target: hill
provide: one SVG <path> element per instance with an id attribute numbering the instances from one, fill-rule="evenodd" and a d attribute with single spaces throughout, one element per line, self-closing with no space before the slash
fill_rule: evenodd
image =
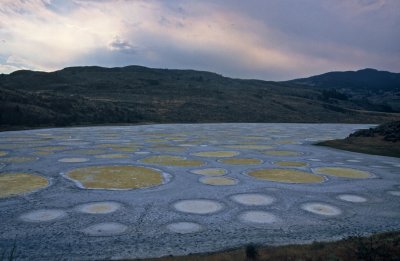
<path id="1" fill-rule="evenodd" d="M 83 125 L 90 124 L 135 123 L 155 122 L 160 123 L 199 122 L 333 122 L 356 123 L 377 123 L 400 119 L 399 111 L 377 101 L 361 103 L 356 99 L 336 93 L 326 93 L 326 89 L 312 87 L 290 82 L 271 82 L 267 81 L 234 79 L 208 72 L 188 70 L 155 69 L 138 66 L 130 66 L 119 68 L 90 67 L 72 67 L 53 72 L 17 71 L 8 75 L 0 75 L 0 125 L 4 129 L 26 127 Z"/>
<path id="2" fill-rule="evenodd" d="M 364 90 L 376 91 L 387 90 L 400 90 L 400 73 L 395 73 L 384 71 L 380 71 L 373 69 L 368 68 L 361 70 L 356 71 L 334 72 L 330 72 L 323 74 L 307 78 L 297 79 L 288 82 L 315 87 L 328 88 L 341 89 Z"/>
<path id="3" fill-rule="evenodd" d="M 381 107 L 375 109 L 387 111 L 400 111 L 400 73 L 395 73 L 384 71 L 380 71 L 373 69 L 364 69 L 357 71 L 335 72 L 330 72 L 316 76 L 288 81 L 288 83 L 317 88 L 323 89 L 326 96 L 335 96 L 339 98 L 351 98 L 355 104 L 380 104 Z"/>

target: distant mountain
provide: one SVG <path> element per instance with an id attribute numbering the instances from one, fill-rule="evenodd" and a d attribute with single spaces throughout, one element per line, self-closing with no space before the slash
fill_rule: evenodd
<path id="1" fill-rule="evenodd" d="M 377 123 L 400 119 L 400 102 L 396 101 L 394 92 L 382 91 L 373 95 L 366 91 L 356 95 L 333 90 L 328 86 L 312 87 L 293 82 L 274 82 L 255 80 L 233 79 L 209 72 L 186 70 L 155 69 L 138 66 L 130 66 L 118 68 L 106 68 L 94 66 L 72 67 L 53 72 L 17 71 L 8 75 L 0 75 L 0 128 L 5 129 L 44 126 L 58 126 L 135 123 L 232 122 L 314 122 Z"/>
<path id="2" fill-rule="evenodd" d="M 324 88 L 340 89 L 363 90 L 379 91 L 386 90 L 400 90 L 400 73 L 393 73 L 385 71 L 380 71 L 373 69 L 364 69 L 358 71 L 330 72 L 323 74 L 307 78 L 297 79 L 289 81 L 291 83 L 315 87 Z"/>

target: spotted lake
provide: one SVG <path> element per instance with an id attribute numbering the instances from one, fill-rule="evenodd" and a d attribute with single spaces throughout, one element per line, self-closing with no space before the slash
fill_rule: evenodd
<path id="1" fill-rule="evenodd" d="M 213 251 L 240 246 L 248 243 L 273 244 L 302 243 L 317 240 L 332 240 L 348 236 L 395 230 L 400 229 L 400 160 L 396 158 L 367 155 L 314 146 L 315 141 L 342 138 L 357 129 L 370 127 L 365 125 L 324 124 L 182 124 L 178 125 L 151 125 L 124 127 L 101 127 L 67 128 L 6 132 L 0 134 L 0 253 L 12 249 L 15 242 L 17 260 L 39 260 L 48 259 L 91 260 L 109 258 L 139 258 Z"/>

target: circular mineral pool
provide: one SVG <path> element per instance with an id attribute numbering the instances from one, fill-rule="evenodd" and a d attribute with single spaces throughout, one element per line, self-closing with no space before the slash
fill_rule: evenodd
<path id="1" fill-rule="evenodd" d="M 235 185 L 239 182 L 236 179 L 227 177 L 204 177 L 200 179 L 200 182 L 204 184 L 218 186 L 224 186 Z"/>
<path id="2" fill-rule="evenodd" d="M 22 163 L 26 163 L 35 161 L 39 158 L 33 157 L 9 157 L 5 158 L 1 158 L 2 163 L 3 162 L 10 163 L 17 163 L 15 164 Z"/>
<path id="3" fill-rule="evenodd" d="M 54 154 L 54 152 L 50 151 L 35 151 L 31 153 L 34 155 L 41 156 L 45 156 Z"/>
<path id="4" fill-rule="evenodd" d="M 98 237 L 105 236 L 115 236 L 120 235 L 124 233 L 128 230 L 128 226 L 119 223 L 113 222 L 108 222 L 104 223 L 101 223 L 90 226 L 82 230 L 83 233 L 90 236 L 100 236 Z"/>
<path id="5" fill-rule="evenodd" d="M 307 160 L 310 160 L 308 161 L 320 162 L 323 160 L 315 158 L 311 158 Z"/>
<path id="6" fill-rule="evenodd" d="M 365 198 L 357 195 L 347 194 L 342 194 L 344 195 L 340 195 L 337 197 L 341 200 L 349 202 L 358 203 L 366 202 L 368 200 Z"/>
<path id="7" fill-rule="evenodd" d="M 250 206 L 264 206 L 272 204 L 275 200 L 274 198 L 266 195 L 258 194 L 238 194 L 231 197 L 234 201 L 240 204 Z"/>
<path id="8" fill-rule="evenodd" d="M 176 210 L 182 212 L 194 214 L 209 214 L 217 212 L 223 209 L 223 205 L 217 201 L 201 199 L 196 199 L 198 200 L 182 200 L 177 202 L 173 205 Z"/>
<path id="9" fill-rule="evenodd" d="M 315 214 L 326 216 L 336 216 L 341 214 L 342 212 L 340 209 L 334 206 L 328 205 L 330 204 L 320 203 L 306 203 L 301 206 L 302 209 Z"/>
<path id="10" fill-rule="evenodd" d="M 246 211 L 239 216 L 239 219 L 245 222 L 259 224 L 269 224 L 273 223 L 277 221 L 277 218 L 272 214 L 268 212 L 264 211 Z"/>
<path id="11" fill-rule="evenodd" d="M 98 155 L 94 156 L 97 158 L 104 159 L 118 159 L 129 158 L 129 156 L 125 154 L 104 154 L 102 155 Z"/>
<path id="12" fill-rule="evenodd" d="M 150 152 L 144 151 L 137 151 L 139 152 L 135 152 L 134 154 L 141 155 L 145 155 L 150 154 Z"/>
<path id="13" fill-rule="evenodd" d="M 256 150 L 263 150 L 272 149 L 273 147 L 274 146 L 266 145 L 258 145 L 244 144 L 242 145 L 228 145 L 224 146 L 224 147 L 232 149 L 239 149 Z"/>
<path id="14" fill-rule="evenodd" d="M 138 166 L 124 165 L 126 166 L 96 166 L 80 168 L 75 169 L 67 173 L 66 177 L 73 180 L 78 183 L 80 187 L 92 189 L 107 189 L 122 190 L 153 187 L 162 184 L 166 181 L 165 176 L 161 171 L 149 168 Z"/>
<path id="15" fill-rule="evenodd" d="M 357 179 L 363 178 L 367 178 L 371 177 L 370 173 L 363 171 L 351 168 L 337 167 L 319 167 L 321 168 L 317 168 L 313 169 L 314 172 L 318 174 L 334 176 L 338 177 L 351 178 L 359 178 Z"/>
<path id="16" fill-rule="evenodd" d="M 262 160 L 254 158 L 230 158 L 226 159 L 222 159 L 218 161 L 225 164 L 238 165 L 250 165 L 261 164 L 262 162 Z"/>
<path id="17" fill-rule="evenodd" d="M 269 151 L 264 151 L 263 153 L 267 155 L 274 156 L 299 156 L 302 154 L 299 152 L 294 151 L 278 150 L 273 150 Z"/>
<path id="18" fill-rule="evenodd" d="M 150 143 L 164 143 L 168 141 L 165 139 L 147 139 L 149 140 L 145 140 L 145 142 Z"/>
<path id="19" fill-rule="evenodd" d="M 78 139 L 71 139 L 71 140 L 58 143 L 60 144 L 58 145 L 69 146 L 85 146 L 90 144 L 89 142 L 81 141 Z"/>
<path id="20" fill-rule="evenodd" d="M 274 162 L 274 164 L 279 166 L 286 167 L 303 167 L 307 166 L 307 163 L 303 162 L 295 161 L 277 161 L 279 162 Z"/>
<path id="21" fill-rule="evenodd" d="M 62 218 L 62 217 L 66 216 L 66 212 L 62 210 L 54 209 L 40 209 L 42 210 L 37 210 L 21 215 L 20 217 L 23 221 L 30 222 L 47 222 Z"/>
<path id="22" fill-rule="evenodd" d="M 96 202 L 94 203 L 89 203 L 78 206 L 77 209 L 79 212 L 91 214 L 108 214 L 116 211 L 122 206 L 118 203 L 112 202 Z"/>
<path id="23" fill-rule="evenodd" d="M 285 169 L 259 169 L 261 170 L 256 170 L 248 172 L 248 175 L 259 179 L 277 182 L 292 183 L 319 183 L 324 181 L 324 178 L 304 171 Z"/>
<path id="24" fill-rule="evenodd" d="M 191 155 L 202 157 L 218 157 L 216 158 L 222 157 L 220 158 L 228 157 L 232 157 L 240 154 L 238 153 L 240 152 L 230 151 L 206 151 L 204 152 L 200 152 L 194 153 Z"/>
<path id="25" fill-rule="evenodd" d="M 196 167 L 204 165 L 205 163 L 201 161 L 195 160 L 189 160 L 183 157 L 178 156 L 160 155 L 158 156 L 152 156 L 142 159 L 141 162 L 150 164 L 154 164 L 170 166 L 191 167 Z"/>
<path id="26" fill-rule="evenodd" d="M 134 147 L 129 147 L 119 146 L 116 146 L 112 147 L 112 150 L 122 152 L 134 152 L 138 151 L 138 148 Z"/>
<path id="27" fill-rule="evenodd" d="M 34 148 L 40 151 L 49 151 L 51 152 L 64 150 L 68 147 L 62 146 L 47 146 L 43 147 L 40 147 Z"/>
<path id="28" fill-rule="evenodd" d="M 2 143 L 4 144 L 0 144 L 0 149 L 10 150 L 17 149 L 23 149 L 27 147 L 27 144 L 6 144 Z"/>
<path id="29" fill-rule="evenodd" d="M 162 152 L 181 152 L 185 150 L 185 148 L 178 146 L 173 146 L 167 145 L 169 146 L 163 145 L 165 146 L 155 146 L 151 147 L 152 150 Z"/>
<path id="30" fill-rule="evenodd" d="M 0 175 L 0 198 L 18 195 L 31 192 L 47 187 L 49 183 L 47 179 L 41 176 L 25 173 L 5 173 Z"/>
<path id="31" fill-rule="evenodd" d="M 214 176 L 225 175 L 227 172 L 227 170 L 222 168 L 204 168 L 206 169 L 201 169 L 191 170 L 190 172 L 195 174 L 204 175 L 209 175 Z"/>
<path id="32" fill-rule="evenodd" d="M 190 222 L 179 222 L 175 223 L 172 223 L 167 225 L 166 227 L 169 231 L 181 234 L 195 233 L 200 231 L 202 230 L 202 226 L 196 223 Z"/>
<path id="33" fill-rule="evenodd" d="M 85 158 L 63 158 L 58 160 L 59 162 L 68 163 L 80 163 L 89 161 L 89 159 Z"/>
<path id="34" fill-rule="evenodd" d="M 278 140 L 280 141 L 276 141 L 275 144 L 285 145 L 290 144 L 299 144 L 299 142 L 291 140 Z"/>
<path id="35" fill-rule="evenodd" d="M 107 151 L 99 149 L 78 149 L 80 150 L 69 151 L 69 153 L 79 154 L 88 155 L 105 154 L 106 154 Z"/>
<path id="36" fill-rule="evenodd" d="M 400 191 L 388 191 L 389 194 L 395 196 L 400 196 Z"/>

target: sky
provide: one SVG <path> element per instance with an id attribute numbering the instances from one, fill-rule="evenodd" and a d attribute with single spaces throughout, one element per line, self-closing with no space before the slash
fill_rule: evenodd
<path id="1" fill-rule="evenodd" d="M 95 65 L 109 67 L 136 65 L 159 68 L 205 70 L 236 78 L 248 78 L 270 80 L 286 80 L 335 71 L 355 70 L 367 68 L 400 72 L 400 0 L 196 0 L 0 0 L 0 73 L 8 73 L 22 69 L 52 71 L 72 66 Z"/>

